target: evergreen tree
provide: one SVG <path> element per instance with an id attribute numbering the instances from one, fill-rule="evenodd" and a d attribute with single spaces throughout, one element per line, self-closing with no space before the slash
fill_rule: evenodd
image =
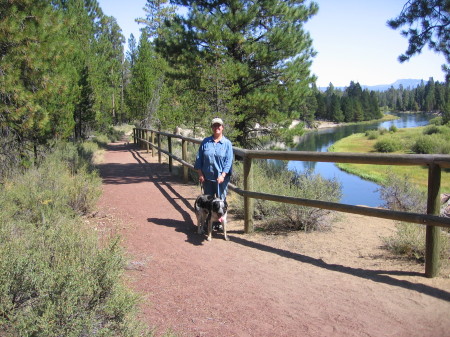
<path id="1" fill-rule="evenodd" d="M 446 104 L 445 106 L 442 117 L 443 117 L 443 124 L 447 124 L 450 125 L 450 96 L 448 92 L 447 94 Z"/>
<path id="2" fill-rule="evenodd" d="M 95 95 L 96 124 L 98 129 L 105 129 L 114 122 L 117 122 L 117 110 L 120 93 L 120 87 L 122 80 L 123 48 L 124 38 L 115 18 L 106 16 L 102 16 L 96 27 L 95 39 L 92 43 L 90 61 L 92 76 L 92 83 Z"/>
<path id="3" fill-rule="evenodd" d="M 324 95 L 318 91 L 317 91 L 315 96 L 316 98 L 317 103 L 316 118 L 318 119 L 322 119 L 322 120 L 326 119 L 326 105 Z"/>
<path id="4" fill-rule="evenodd" d="M 353 122 L 355 119 L 355 110 L 354 103 L 353 99 L 347 96 L 344 96 L 342 99 L 342 110 L 344 114 L 344 121 L 347 122 Z"/>
<path id="5" fill-rule="evenodd" d="M 341 104 L 339 96 L 338 96 L 335 94 L 333 94 L 331 98 L 331 102 L 332 118 L 333 121 L 338 123 L 343 122 L 345 118 L 343 113 L 341 109 Z"/>
<path id="6" fill-rule="evenodd" d="M 307 126 L 311 127 L 314 123 L 315 118 L 315 114 L 318 109 L 318 103 L 316 97 L 315 91 L 317 91 L 317 88 L 313 88 L 313 89 L 310 94 L 305 98 L 305 102 L 303 108 L 299 110 L 301 110 L 299 118 L 300 120 L 304 121 Z"/>
<path id="7" fill-rule="evenodd" d="M 160 99 L 164 84 L 164 68 L 148 38 L 147 34 L 144 30 L 141 35 L 137 50 L 137 54 L 134 66 L 131 69 L 131 82 L 127 89 L 127 100 L 130 110 L 130 119 L 138 120 L 146 127 L 156 127 L 161 126 L 160 122 L 156 113 L 159 107 Z"/>
<path id="8" fill-rule="evenodd" d="M 425 112 L 431 112 L 436 109 L 434 109 L 436 105 L 435 98 L 435 84 L 433 78 L 430 78 L 425 87 L 425 93 L 424 108 Z"/>
<path id="9" fill-rule="evenodd" d="M 334 87 L 332 83 L 330 83 L 325 92 L 325 96 L 326 112 L 326 118 L 327 120 L 331 120 L 333 119 L 332 104 L 332 96 L 333 96 L 335 91 Z"/>
<path id="10" fill-rule="evenodd" d="M 450 1 L 446 0 L 411 0 L 406 3 L 398 17 L 387 22 L 391 28 L 396 29 L 406 25 L 408 29 L 402 31 L 402 35 L 408 38 L 409 45 L 405 53 L 399 56 L 399 61 L 403 62 L 410 59 L 413 56 L 420 53 L 425 45 L 428 45 L 430 49 L 434 50 L 443 54 L 448 65 L 443 65 L 443 69 L 446 73 L 447 81 L 450 76 L 450 42 Z"/>
<path id="11" fill-rule="evenodd" d="M 127 59 L 129 63 L 131 68 L 134 66 L 136 58 L 137 58 L 137 49 L 136 40 L 133 34 L 130 34 L 130 38 L 128 40 L 128 44 Z"/>
<path id="12" fill-rule="evenodd" d="M 374 91 L 371 91 L 370 94 L 370 100 L 369 98 L 370 104 L 370 118 L 368 119 L 378 119 L 382 118 L 383 115 L 381 111 L 380 110 L 380 106 L 377 95 L 376 94 Z"/>
<path id="13" fill-rule="evenodd" d="M 95 105 L 94 93 L 91 85 L 89 81 L 89 70 L 86 65 L 83 69 L 79 83 L 81 90 L 80 96 L 81 98 L 75 108 L 74 116 L 75 124 L 75 139 L 83 139 L 94 126 L 95 118 L 94 103 Z"/>
<path id="14" fill-rule="evenodd" d="M 263 124 L 283 122 L 291 112 L 297 109 L 309 90 L 308 86 L 314 79 L 309 70 L 311 59 L 314 53 L 311 47 L 312 43 L 308 33 L 303 30 L 303 23 L 317 12 L 317 5 L 313 2 L 307 7 L 299 0 L 273 1 L 211 1 L 173 0 L 173 4 L 185 6 L 190 10 L 186 17 L 179 16 L 168 25 L 170 33 L 157 41 L 159 49 L 174 67 L 179 68 L 181 63 L 196 69 L 195 63 L 199 56 L 212 67 L 218 58 L 224 59 L 220 63 L 228 65 L 233 78 L 234 102 L 239 102 L 234 124 L 239 133 L 235 140 L 242 144 L 248 144 L 249 134 L 257 123 Z"/>
<path id="15" fill-rule="evenodd" d="M 16 142 L 18 151 L 23 153 L 23 148 L 30 144 L 36 149 L 36 145 L 44 143 L 51 138 L 67 134 L 67 128 L 73 127 L 70 122 L 71 108 L 71 101 L 63 99 L 70 97 L 71 79 L 71 70 L 70 66 L 72 47 L 71 42 L 67 37 L 68 30 L 73 24 L 45 1 L 18 0 L 11 2 L 2 2 L 0 14 L 0 54 L 0 82 L 0 129 L 10 135 L 9 140 Z"/>
<path id="16" fill-rule="evenodd" d="M 167 0 L 147 0 L 147 1 L 143 9 L 146 14 L 146 18 L 140 18 L 136 19 L 136 22 L 141 23 L 145 25 L 144 29 L 147 35 L 150 40 L 157 37 L 162 33 L 163 27 L 165 20 L 171 20 L 175 15 L 176 7 L 168 4 L 170 2 Z"/>

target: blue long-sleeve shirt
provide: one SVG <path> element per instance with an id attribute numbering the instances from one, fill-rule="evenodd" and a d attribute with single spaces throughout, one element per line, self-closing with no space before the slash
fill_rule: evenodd
<path id="1" fill-rule="evenodd" d="M 201 169 L 206 180 L 216 180 L 220 174 L 224 172 L 228 175 L 231 175 L 233 158 L 232 142 L 224 136 L 222 136 L 221 140 L 216 143 L 211 135 L 210 137 L 204 139 L 201 144 L 198 151 L 194 167 L 196 169 Z"/>

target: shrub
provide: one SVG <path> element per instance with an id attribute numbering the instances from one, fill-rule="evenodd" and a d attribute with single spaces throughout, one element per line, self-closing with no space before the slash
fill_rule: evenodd
<path id="1" fill-rule="evenodd" d="M 395 125 L 391 125 L 389 129 L 389 131 L 394 133 L 398 131 L 398 129 Z"/>
<path id="2" fill-rule="evenodd" d="M 394 253 L 394 254 L 404 256 L 408 258 L 422 262 L 425 260 L 426 246 L 426 226 L 418 224 L 412 223 L 399 222 L 396 226 L 397 230 L 393 236 L 381 238 L 383 241 L 386 248 Z M 443 231 L 440 232 L 440 250 L 439 254 L 441 259 L 444 261 L 448 260 L 450 255 L 449 252 L 450 245 L 449 244 L 448 235 Z"/>
<path id="3" fill-rule="evenodd" d="M 438 117 L 433 118 L 429 120 L 429 124 L 432 125 L 443 125 L 443 120 L 442 116 L 438 116 Z"/>
<path id="4" fill-rule="evenodd" d="M 378 138 L 380 135 L 379 131 L 377 130 L 369 130 L 365 132 L 365 136 L 368 137 L 369 140 L 373 140 Z"/>
<path id="5" fill-rule="evenodd" d="M 381 238 L 386 248 L 395 254 L 405 256 L 409 258 L 421 261 L 424 261 L 425 253 L 425 249 L 426 227 L 422 225 L 401 222 L 396 225 L 397 231 L 393 236 Z"/>
<path id="6" fill-rule="evenodd" d="M 447 143 L 441 144 L 440 150 L 440 154 L 450 154 L 450 143 L 446 142 Z"/>
<path id="7" fill-rule="evenodd" d="M 410 182 L 410 178 L 406 175 L 402 177 L 397 176 L 393 174 L 389 174 L 387 177 L 385 182 L 378 190 L 380 197 L 384 202 L 383 207 L 393 210 L 399 211 L 421 213 L 426 213 L 426 195 L 423 191 L 419 190 Z"/>
<path id="8" fill-rule="evenodd" d="M 385 184 L 379 188 L 381 198 L 386 203 L 382 206 L 392 210 L 419 213 L 426 213 L 426 194 L 418 190 L 410 181 L 408 176 L 399 177 L 394 175 L 389 175 Z M 382 238 L 386 248 L 396 254 L 421 261 L 425 258 L 426 227 L 419 224 L 400 222 L 396 225 L 397 231 L 393 236 Z M 441 250 L 440 254 L 442 258 L 448 259 L 449 255 L 448 251 L 449 247 L 448 237 L 442 233 L 441 238 Z"/>
<path id="9" fill-rule="evenodd" d="M 2 218 L 0 238 L 0 314 L 0 330 L 8 335 L 27 336 L 71 336 L 116 335 L 126 330 L 122 326 L 129 319 L 137 298 L 129 292 L 119 280 L 123 270 L 123 257 L 116 240 L 103 249 L 98 249 L 95 234 L 82 227 L 76 219 L 53 216 L 46 226 L 39 226 L 23 221 L 14 223 Z"/>
<path id="10" fill-rule="evenodd" d="M 42 223 L 42 217 L 48 213 L 74 214 L 84 215 L 91 212 L 100 193 L 101 181 L 96 172 L 89 170 L 89 166 L 82 158 L 78 157 L 76 147 L 70 143 L 57 146 L 53 153 L 48 154 L 40 166 L 29 170 L 22 176 L 17 177 L 8 183 L 5 188 L 7 200 L 15 210 L 10 216 L 16 219 L 22 219 L 36 223 Z"/>
<path id="11" fill-rule="evenodd" d="M 425 128 L 423 133 L 426 135 L 431 135 L 437 133 L 441 132 L 440 131 L 440 127 L 436 125 L 430 125 Z"/>
<path id="12" fill-rule="evenodd" d="M 87 142 L 78 143 L 77 145 L 78 153 L 82 159 L 83 158 L 88 164 L 96 162 L 95 161 L 95 156 L 100 150 L 98 143 L 90 141 L 85 141 Z"/>
<path id="13" fill-rule="evenodd" d="M 318 175 L 313 174 L 309 172 L 302 174 L 290 171 L 287 168 L 286 163 L 278 161 L 257 161 L 252 165 L 254 172 L 254 190 L 266 193 L 301 198 L 327 201 L 338 202 L 342 196 L 341 185 L 335 180 L 328 180 Z M 303 230 L 307 231 L 325 229 L 331 227 L 334 212 L 327 210 L 296 205 L 264 200 L 255 199 L 255 217 L 264 220 L 262 225 L 267 229 L 274 230 Z M 242 168 L 239 162 L 235 164 L 233 182 L 237 184 L 241 184 L 240 180 Z M 233 206 L 239 213 L 243 214 L 243 207 L 242 203 L 237 203 Z"/>
<path id="14" fill-rule="evenodd" d="M 117 237 L 101 248 L 93 228 L 87 227 L 79 215 L 90 211 L 99 193 L 100 180 L 96 174 L 88 170 L 85 162 L 76 155 L 76 147 L 71 144 L 58 144 L 53 153 L 47 153 L 40 165 L 6 181 L 0 194 L 0 279 L 0 336 L 141 336 L 143 331 L 133 317 L 136 309 L 137 297 L 124 286 L 122 279 L 124 259 Z"/>
<path id="15" fill-rule="evenodd" d="M 411 149 L 413 152 L 421 154 L 450 154 L 450 127 L 444 125 L 440 126 L 434 125 L 430 125 L 424 129 L 424 135 L 418 138 L 412 146 Z"/>
<path id="16" fill-rule="evenodd" d="M 377 141 L 374 146 L 375 150 L 378 152 L 388 153 L 398 151 L 401 147 L 399 142 L 393 139 L 389 138 L 384 138 Z"/>
<path id="17" fill-rule="evenodd" d="M 441 139 L 438 135 L 434 134 L 432 135 L 427 135 L 419 137 L 414 144 L 411 150 L 416 153 L 421 154 L 427 154 L 440 153 L 441 143 Z"/>
<path id="18" fill-rule="evenodd" d="M 387 133 L 387 129 L 383 127 L 380 127 L 378 130 L 380 134 L 381 135 L 385 135 L 383 134 Z"/>

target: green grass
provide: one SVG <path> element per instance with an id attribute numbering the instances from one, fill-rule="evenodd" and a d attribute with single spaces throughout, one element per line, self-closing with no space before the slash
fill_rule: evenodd
<path id="1" fill-rule="evenodd" d="M 425 127 L 419 127 L 421 128 L 401 129 L 394 133 L 387 133 L 375 139 L 370 139 L 364 134 L 354 134 L 338 141 L 333 146 L 329 148 L 329 152 L 345 152 L 368 153 L 376 153 L 375 148 L 375 144 L 379 141 L 381 137 L 389 137 L 400 145 L 400 149 L 391 153 L 412 153 L 410 149 L 412 148 L 416 140 L 423 135 Z M 387 178 L 389 172 L 399 176 L 409 176 L 412 183 L 425 190 L 427 188 L 428 176 L 428 170 L 426 167 L 412 166 L 394 166 L 363 164 L 337 164 L 339 168 L 350 173 L 375 182 L 379 184 L 384 184 Z M 441 180 L 441 191 L 450 191 L 450 172 L 447 170 L 443 170 Z"/>

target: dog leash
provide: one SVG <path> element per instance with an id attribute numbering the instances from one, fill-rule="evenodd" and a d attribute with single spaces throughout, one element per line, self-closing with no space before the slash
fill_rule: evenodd
<path id="1" fill-rule="evenodd" d="M 219 182 L 218 184 L 217 180 L 206 180 L 210 182 L 215 182 L 217 187 L 216 194 L 217 198 L 220 198 L 220 191 Z M 204 190 L 202 182 L 200 185 L 201 189 L 201 193 L 204 194 Z"/>

